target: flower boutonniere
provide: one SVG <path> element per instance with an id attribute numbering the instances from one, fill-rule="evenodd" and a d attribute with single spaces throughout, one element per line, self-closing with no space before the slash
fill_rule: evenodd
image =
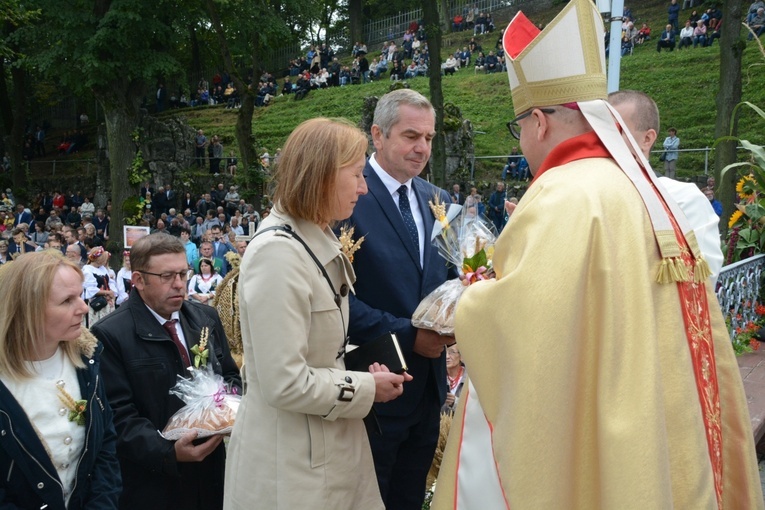
<path id="1" fill-rule="evenodd" d="M 203 327 L 200 334 L 200 342 L 189 350 L 194 354 L 194 366 L 197 368 L 206 366 L 209 356 L 209 350 L 207 346 L 209 334 L 209 330 L 208 327 Z"/>
<path id="2" fill-rule="evenodd" d="M 62 383 L 57 385 L 59 392 L 59 398 L 63 404 L 69 411 L 68 417 L 69 421 L 74 422 L 78 425 L 83 426 L 85 423 L 85 413 L 87 406 L 87 400 L 75 400 L 64 388 Z"/>
<path id="3" fill-rule="evenodd" d="M 353 237 L 355 231 L 355 227 L 342 226 L 340 230 L 340 235 L 338 239 L 341 244 L 341 250 L 348 258 L 351 263 L 354 261 L 354 253 L 359 250 L 366 236 L 362 236 L 354 242 Z"/>

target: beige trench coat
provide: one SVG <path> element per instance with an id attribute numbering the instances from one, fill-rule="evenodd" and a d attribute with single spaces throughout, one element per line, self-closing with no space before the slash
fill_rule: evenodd
<path id="1" fill-rule="evenodd" d="M 260 229 L 287 223 L 309 246 L 328 273 L 337 292 L 345 289 L 339 310 L 328 284 L 316 264 L 299 242 L 283 232 L 267 232 L 255 238 L 248 247 L 242 262 L 239 283 L 240 315 L 248 389 L 240 407 L 228 451 L 224 508 L 228 510 L 328 509 L 369 510 L 383 509 L 363 419 L 371 409 L 375 392 L 374 377 L 368 373 L 345 371 L 343 359 L 336 359 L 346 337 L 348 317 L 348 294 L 355 279 L 353 269 L 332 232 L 307 221 L 293 219 L 276 209 L 262 224 Z M 345 400 L 339 400 L 342 390 Z"/>

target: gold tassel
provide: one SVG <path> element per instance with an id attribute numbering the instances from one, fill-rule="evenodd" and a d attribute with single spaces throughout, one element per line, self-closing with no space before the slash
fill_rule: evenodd
<path id="1" fill-rule="evenodd" d="M 678 277 L 678 282 L 690 282 L 691 278 L 689 273 L 688 268 L 683 261 L 682 257 L 678 257 L 674 260 Z"/>
<path id="2" fill-rule="evenodd" d="M 677 267 L 677 259 L 673 257 L 667 261 L 667 265 L 669 268 L 669 276 L 672 281 L 672 283 L 676 283 L 680 281 L 680 274 Z"/>
<path id="3" fill-rule="evenodd" d="M 696 258 L 696 263 L 694 275 L 694 283 L 701 283 L 707 280 L 711 275 L 711 270 L 707 262 L 702 255 Z"/>
<path id="4" fill-rule="evenodd" d="M 657 275 L 656 280 L 658 284 L 664 284 L 671 283 L 672 279 L 670 275 L 670 270 L 668 260 L 668 258 L 663 258 L 660 265 Z"/>

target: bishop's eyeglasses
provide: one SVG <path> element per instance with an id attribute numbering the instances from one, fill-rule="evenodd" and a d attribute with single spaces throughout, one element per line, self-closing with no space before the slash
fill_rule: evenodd
<path id="1" fill-rule="evenodd" d="M 546 114 L 550 114 L 555 113 L 555 109 L 549 108 L 533 108 L 528 111 L 524 113 L 507 123 L 506 125 L 510 133 L 515 139 L 520 140 L 520 135 L 521 129 L 518 123 L 521 120 L 526 118 L 530 116 L 535 109 L 539 109 L 541 111 Z"/>

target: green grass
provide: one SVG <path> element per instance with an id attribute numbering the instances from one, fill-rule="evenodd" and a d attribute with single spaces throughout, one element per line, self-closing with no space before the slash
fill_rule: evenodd
<path id="1" fill-rule="evenodd" d="M 659 142 L 666 136 L 666 128 L 676 127 L 684 149 L 711 147 L 714 142 L 714 129 L 717 113 L 716 101 L 719 79 L 719 41 L 711 47 L 656 53 L 654 40 L 635 48 L 633 55 L 622 59 L 620 88 L 641 90 L 651 95 L 659 106 L 662 118 Z M 475 75 L 470 67 L 443 79 L 444 98 L 461 108 L 464 117 L 472 121 L 475 130 L 481 132 L 475 135 L 475 156 L 493 156 L 507 154 L 516 141 L 508 134 L 504 124 L 514 116 L 506 74 Z M 364 97 L 386 93 L 390 82 L 384 80 L 370 84 L 313 91 L 302 101 L 295 101 L 290 97 L 277 97 L 269 107 L 256 109 L 254 117 L 254 131 L 258 144 L 272 152 L 282 144 L 293 128 L 302 121 L 317 116 L 340 116 L 359 122 Z M 217 107 L 183 111 L 192 126 L 223 135 L 229 146 L 234 146 L 233 128 L 235 112 Z M 745 49 L 743 99 L 765 106 L 765 89 L 761 85 L 765 79 L 765 66 L 751 66 L 765 61 L 754 42 L 750 42 Z M 638 26 L 646 19 L 657 37 L 666 20 L 666 2 L 651 1 L 630 3 L 638 18 Z M 682 153 L 677 174 L 687 179 L 704 173 L 704 153 Z M 763 126 L 757 123 L 754 115 L 746 112 L 740 122 L 741 137 L 763 144 Z M 467 43 L 472 34 L 468 32 L 446 35 L 444 49 L 451 52 Z M 501 160 L 477 162 L 479 178 L 493 175 L 503 165 Z M 428 95 L 428 81 L 424 78 L 408 80 L 412 88 Z M 497 32 L 477 38 L 486 49 L 493 48 L 497 38 Z M 543 12 L 533 17 L 534 21 L 548 22 L 559 9 Z M 506 19 L 496 23 L 502 27 Z M 369 59 L 377 55 L 371 52 Z M 680 15 L 691 14 L 689 10 Z"/>
<path id="2" fill-rule="evenodd" d="M 669 127 L 675 127 L 681 140 L 681 149 L 711 147 L 714 142 L 714 128 L 717 115 L 716 97 L 719 80 L 719 40 L 711 47 L 656 53 L 655 41 L 666 21 L 666 0 L 648 0 L 628 3 L 637 17 L 637 27 L 646 20 L 653 29 L 654 40 L 636 48 L 633 55 L 622 59 L 620 88 L 641 90 L 651 95 L 659 106 L 662 118 L 659 142 L 663 140 Z M 470 120 L 477 132 L 474 138 L 476 156 L 495 156 L 507 154 L 517 141 L 511 138 L 504 124 L 514 116 L 506 74 L 475 75 L 471 67 L 443 79 L 444 100 L 460 107 L 464 117 Z M 296 101 L 291 97 L 276 97 L 269 107 L 256 109 L 253 120 L 255 138 L 259 146 L 267 148 L 271 154 L 282 145 L 291 131 L 302 121 L 318 116 L 345 117 L 357 123 L 360 119 L 364 97 L 385 94 L 390 84 L 387 73 L 383 82 L 313 91 L 302 101 Z M 220 106 L 184 110 L 172 115 L 183 115 L 194 128 L 202 128 L 208 136 L 215 134 L 221 135 L 227 154 L 230 149 L 237 150 L 234 132 L 237 110 L 226 110 Z M 744 53 L 744 74 L 743 99 L 765 107 L 765 65 L 765 59 L 754 42 L 749 42 Z M 740 136 L 758 144 L 763 144 L 763 124 L 753 113 L 746 109 L 740 121 Z M 678 167 L 678 176 L 689 179 L 704 173 L 704 153 L 682 153 Z M 504 160 L 477 160 L 477 180 L 490 180 L 497 176 Z M 473 33 L 467 31 L 454 34 L 446 34 L 444 40 L 444 55 L 466 45 Z M 535 22 L 548 23 L 561 8 L 558 4 L 552 9 L 529 16 Z M 487 52 L 494 47 L 498 36 L 497 32 L 477 37 Z M 427 78 L 417 78 L 409 81 L 412 88 L 429 96 Z M 497 27 L 504 27 L 508 20 L 510 13 L 494 17 Z M 370 48 L 369 60 L 379 55 L 379 49 Z M 681 11 L 681 19 L 690 14 L 690 10 Z"/>

